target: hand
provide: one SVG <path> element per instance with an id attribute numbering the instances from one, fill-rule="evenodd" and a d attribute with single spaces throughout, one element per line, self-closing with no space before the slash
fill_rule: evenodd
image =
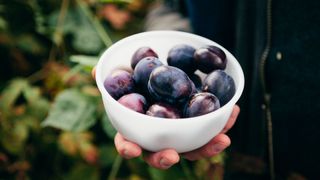
<path id="1" fill-rule="evenodd" d="M 235 105 L 232 113 L 226 125 L 220 134 L 216 136 L 210 141 L 205 145 L 193 151 L 185 153 L 179 155 L 174 149 L 167 149 L 157 152 L 152 153 L 147 151 L 144 155 L 144 160 L 151 166 L 161 169 L 167 169 L 173 165 L 179 162 L 180 155 L 184 158 L 190 160 L 197 160 L 203 158 L 211 157 L 216 155 L 221 152 L 231 144 L 230 138 L 225 134 L 234 124 L 240 111 L 239 106 Z M 116 148 L 119 154 L 124 158 L 129 159 L 137 157 L 142 155 L 142 149 L 136 144 L 132 142 L 126 140 L 121 134 L 117 133 L 114 140 Z"/>
<path id="2" fill-rule="evenodd" d="M 240 109 L 238 105 L 235 105 L 229 119 L 221 133 L 216 136 L 205 145 L 193 151 L 187 152 L 188 153 L 183 153 L 179 155 L 174 149 L 167 149 L 157 152 L 145 152 L 143 157 L 146 162 L 151 166 L 160 169 L 167 169 L 173 165 L 179 162 L 180 155 L 184 158 L 190 160 L 197 160 L 203 158 L 211 157 L 220 153 L 231 144 L 230 138 L 225 134 L 228 130 L 232 128 L 238 116 Z M 142 154 L 143 150 L 140 146 L 132 142 L 126 140 L 121 134 L 117 133 L 114 139 L 115 146 L 119 154 L 123 157 L 127 159 L 138 157 Z M 95 79 L 95 67 L 92 71 L 92 75 Z"/>

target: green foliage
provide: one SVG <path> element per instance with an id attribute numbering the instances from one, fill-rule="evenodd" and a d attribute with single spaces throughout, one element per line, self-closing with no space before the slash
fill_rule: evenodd
<path id="1" fill-rule="evenodd" d="M 72 55 L 74 56 L 70 56 L 70 60 L 73 62 L 78 63 L 84 66 L 92 68 L 96 65 L 98 61 L 98 57 L 94 56 L 77 55 L 76 55 Z"/>
<path id="2" fill-rule="evenodd" d="M 103 144 L 100 146 L 99 153 L 99 161 L 101 165 L 101 166 L 105 167 L 112 166 L 112 165 L 115 161 L 117 157 L 118 153 L 116 152 L 115 148 L 109 148 L 113 146 L 113 144 Z"/>
<path id="3" fill-rule="evenodd" d="M 68 89 L 58 94 L 56 99 L 50 111 L 48 116 L 42 124 L 43 128 L 48 126 L 60 129 L 67 131 L 74 131 L 76 132 L 85 130 L 95 124 L 96 118 L 96 100 L 84 94 L 76 89 Z"/>
<path id="4" fill-rule="evenodd" d="M 66 13 L 63 23 L 62 30 L 61 30 L 64 35 L 72 38 L 71 42 L 71 46 L 78 52 L 86 54 L 95 54 L 100 52 L 104 47 L 104 45 L 100 38 L 93 27 L 92 27 L 91 23 L 87 17 L 83 14 L 79 6 L 70 7 Z M 58 19 L 61 11 L 55 11 L 48 21 L 51 27 L 57 26 Z M 61 44 L 60 37 L 53 36 L 52 37 L 56 44 Z"/>
<path id="5" fill-rule="evenodd" d="M 150 167 L 148 167 L 148 170 L 152 179 L 155 180 L 162 180 L 171 179 L 180 180 L 187 179 L 183 171 L 181 171 L 180 167 L 178 167 L 177 165 L 172 167 L 168 170 L 161 170 Z"/>
<path id="6" fill-rule="evenodd" d="M 91 72 L 91 71 L 93 68 L 97 63 L 99 59 L 97 56 L 78 55 L 73 55 L 71 56 L 70 57 L 70 61 L 76 63 L 81 66 L 81 70 L 88 71 L 86 72 Z"/>
<path id="7" fill-rule="evenodd" d="M 116 132 L 116 131 L 113 127 L 107 115 L 105 114 L 102 118 L 102 127 L 106 134 L 111 138 L 113 138 L 115 136 Z"/>
<path id="8" fill-rule="evenodd" d="M 99 180 L 99 176 L 100 177 L 98 169 L 92 166 L 87 166 L 87 165 L 83 163 L 78 163 L 80 164 L 75 165 L 72 169 L 70 173 L 65 177 L 62 179 L 71 180 L 79 180 L 83 179 L 90 180 Z"/>
<path id="9" fill-rule="evenodd" d="M 0 106 L 4 111 L 5 112 L 9 110 L 13 105 L 18 97 L 23 91 L 28 84 L 26 80 L 22 79 L 15 79 L 11 81 L 9 85 L 2 93 L 2 98 L 0 102 Z"/>

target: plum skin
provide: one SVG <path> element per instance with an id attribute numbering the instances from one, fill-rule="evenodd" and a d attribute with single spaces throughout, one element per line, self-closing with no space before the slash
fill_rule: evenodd
<path id="1" fill-rule="evenodd" d="M 104 86 L 108 93 L 116 100 L 125 94 L 126 94 L 130 93 L 134 91 L 135 84 L 134 83 L 133 77 L 131 73 L 125 70 L 121 69 L 115 69 L 107 76 L 104 82 Z"/>
<path id="2" fill-rule="evenodd" d="M 148 84 L 148 88 L 149 92 L 154 99 L 158 101 L 161 101 L 166 102 L 171 104 L 178 103 L 182 103 L 186 101 L 189 97 L 191 94 L 193 90 L 192 86 L 191 81 L 185 72 L 175 67 L 171 66 L 164 65 L 158 67 L 154 69 L 150 75 L 149 81 Z"/>
<path id="3" fill-rule="evenodd" d="M 219 100 L 216 96 L 211 93 L 206 92 L 202 92 L 200 93 L 194 94 L 190 99 L 186 105 L 184 109 L 184 117 L 188 118 L 189 117 L 194 117 L 202 115 L 207 114 L 216 110 L 220 108 L 220 104 Z"/>
<path id="4" fill-rule="evenodd" d="M 140 113 L 145 114 L 147 107 L 148 104 L 146 99 L 143 95 L 136 93 L 129 93 L 131 94 L 127 94 L 118 99 L 118 102 L 128 108 Z"/>
<path id="5" fill-rule="evenodd" d="M 133 74 L 133 78 L 137 87 L 139 87 L 143 92 L 147 92 L 148 91 L 147 87 L 149 79 L 149 77 L 153 69 L 162 65 L 164 64 L 157 58 L 155 57 L 145 57 L 139 61 L 135 67 Z"/>
<path id="6" fill-rule="evenodd" d="M 177 44 L 169 50 L 167 60 L 168 65 L 176 67 L 182 70 L 186 73 L 189 74 L 193 74 L 191 73 L 195 72 L 196 68 L 194 61 L 194 54 L 196 50 L 195 48 L 189 45 L 185 44 Z"/>
<path id="7" fill-rule="evenodd" d="M 225 105 L 225 104 L 231 100 L 234 95 L 236 90 L 235 83 L 232 77 L 228 75 L 225 71 L 221 70 L 215 70 L 206 76 L 205 80 L 204 78 L 203 89 L 202 87 L 203 92 L 209 92 L 213 94 L 218 97 L 221 106 Z"/>
<path id="8" fill-rule="evenodd" d="M 211 45 L 209 46 L 203 47 L 196 50 L 194 54 L 195 63 L 197 67 L 201 72 L 205 73 L 209 73 L 213 71 L 214 70 L 220 69 L 223 70 L 226 68 L 227 60 L 226 55 L 223 50 L 216 46 Z"/>
<path id="9" fill-rule="evenodd" d="M 167 118 L 172 119 L 176 119 L 181 118 L 181 113 L 178 109 L 171 105 L 163 103 L 154 103 L 154 104 L 150 106 L 148 110 L 146 111 L 146 115 L 152 116 L 155 117 Z"/>
<path id="10" fill-rule="evenodd" d="M 134 69 L 138 62 L 142 59 L 146 57 L 157 57 L 158 59 L 158 54 L 151 48 L 147 46 L 143 46 L 143 47 L 138 48 L 134 53 L 131 58 L 131 65 L 132 69 Z"/>

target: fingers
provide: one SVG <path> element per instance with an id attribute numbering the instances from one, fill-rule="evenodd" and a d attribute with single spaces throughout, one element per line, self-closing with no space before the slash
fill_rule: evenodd
<path id="1" fill-rule="evenodd" d="M 174 150 L 172 149 L 169 149 L 161 151 L 154 153 L 147 153 L 144 157 L 145 160 L 149 165 L 159 169 L 167 169 L 178 162 L 180 158 L 178 153 Z M 127 141 L 121 134 L 117 133 L 114 140 L 116 149 L 121 156 L 127 159 L 129 159 L 137 157 L 141 155 L 142 154 L 142 150 L 137 144 Z"/>
<path id="2" fill-rule="evenodd" d="M 239 113 L 240 113 L 240 109 L 238 105 L 235 105 L 227 123 L 221 133 L 219 134 L 215 137 L 208 143 L 202 147 L 198 149 L 184 154 L 183 157 L 184 157 L 189 160 L 197 160 L 203 158 L 210 157 L 218 154 L 221 152 L 231 144 L 231 140 L 228 136 L 223 133 L 225 133 L 232 128 L 233 124 L 234 125 Z"/>
<path id="3" fill-rule="evenodd" d="M 223 134 L 219 134 L 215 137 L 208 143 L 202 147 L 196 150 L 186 153 L 183 154 L 183 157 L 189 160 L 197 160 L 203 158 L 211 157 L 220 153 L 229 146 L 230 146 L 231 142 L 230 138 L 227 135 Z"/>
<path id="4" fill-rule="evenodd" d="M 178 153 L 173 149 L 167 149 L 165 150 L 153 153 L 149 153 L 144 156 L 144 159 L 149 165 L 159 169 L 167 169 L 171 167 L 173 165 L 179 162 L 180 158 Z"/>
<path id="5" fill-rule="evenodd" d="M 91 72 L 91 74 L 93 78 L 94 80 L 96 76 L 96 67 L 94 67 Z"/>
<path id="6" fill-rule="evenodd" d="M 238 116 L 240 112 L 240 109 L 238 105 L 235 105 L 231 114 L 228 121 L 225 126 L 221 133 L 225 133 L 230 130 L 235 123 Z"/>
<path id="7" fill-rule="evenodd" d="M 114 139 L 115 146 L 119 154 L 123 157 L 127 159 L 129 159 L 140 156 L 142 152 L 142 149 L 136 144 L 128 141 L 124 139 L 122 135 L 118 133 L 117 133 Z"/>
<path id="8" fill-rule="evenodd" d="M 230 138 L 225 134 L 234 124 L 237 118 L 240 111 L 239 106 L 235 105 L 233 110 L 227 123 L 221 134 L 219 134 L 212 139 L 212 140 L 202 147 L 193 151 L 182 154 L 185 159 L 192 160 L 197 160 L 203 158 L 211 157 L 220 153 L 229 146 L 230 146 L 231 142 Z M 147 153 L 144 157 L 144 159 L 149 165 L 159 169 L 168 169 L 173 165 L 179 162 L 180 158 L 178 153 L 173 149 L 168 149 L 153 153 Z M 121 134 L 117 133 L 114 140 L 116 148 L 119 154 L 123 157 L 128 159 L 140 156 L 142 154 L 142 150 L 137 144 L 130 142 L 123 138 Z M 93 77 L 95 73 L 95 67 L 92 71 Z"/>

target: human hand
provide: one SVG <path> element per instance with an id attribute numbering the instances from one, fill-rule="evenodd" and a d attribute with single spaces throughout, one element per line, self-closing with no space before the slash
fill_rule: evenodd
<path id="1" fill-rule="evenodd" d="M 222 131 L 205 145 L 193 151 L 188 152 L 179 154 L 173 149 L 167 149 L 157 152 L 144 152 L 143 157 L 146 162 L 151 166 L 160 169 L 167 169 L 173 165 L 179 162 L 180 156 L 186 159 L 194 161 L 203 158 L 211 157 L 216 155 L 221 152 L 231 144 L 230 138 L 225 134 L 234 124 L 240 111 L 239 106 L 235 105 L 232 113 L 226 125 Z M 116 148 L 119 154 L 123 157 L 129 159 L 141 156 L 143 151 L 141 147 L 138 145 L 125 139 L 120 133 L 117 133 L 114 140 Z"/>
<path id="2" fill-rule="evenodd" d="M 216 155 L 221 152 L 231 144 L 231 140 L 226 134 L 227 131 L 232 128 L 238 116 L 240 109 L 238 105 L 235 105 L 231 114 L 223 130 L 206 144 L 198 149 L 185 153 L 179 154 L 173 149 L 167 149 L 157 152 L 151 152 L 143 151 L 141 147 L 138 145 L 125 139 L 120 133 L 117 133 L 114 139 L 116 149 L 120 155 L 124 158 L 129 159 L 141 156 L 143 152 L 143 157 L 146 162 L 151 166 L 160 169 L 168 169 L 173 165 L 179 162 L 180 156 L 186 159 L 194 161 L 203 158 L 211 157 Z M 92 75 L 95 79 L 95 67 L 92 71 Z"/>

